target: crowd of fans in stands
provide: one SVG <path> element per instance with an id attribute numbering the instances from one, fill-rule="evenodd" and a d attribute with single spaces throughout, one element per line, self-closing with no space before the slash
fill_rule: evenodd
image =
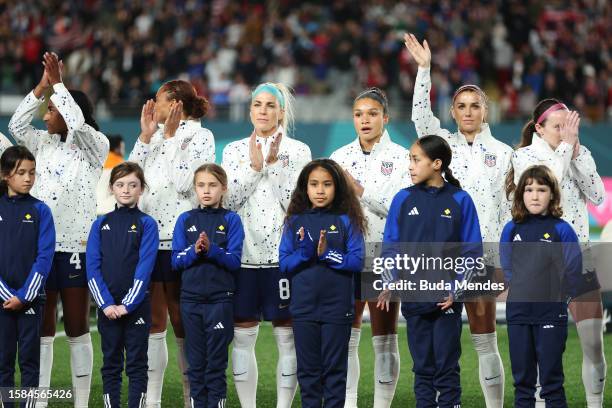
<path id="1" fill-rule="evenodd" d="M 612 3 L 606 0 L 490 1 L 459 0 L 403 1 L 372 0 L 360 2 L 341 0 L 307 2 L 286 0 L 259 2 L 220 0 L 116 0 L 59 1 L 55 0 L 0 0 L 0 94 L 28 92 L 39 79 L 42 67 L 38 66 L 43 50 L 55 50 L 63 60 L 70 86 L 82 89 L 98 104 L 103 103 L 115 114 L 136 109 L 166 80 L 177 77 L 189 79 L 200 93 L 209 98 L 218 116 L 229 114 L 231 105 L 248 102 L 251 86 L 267 79 L 293 86 L 297 95 L 343 95 L 349 104 L 355 90 L 368 86 L 376 86 L 386 90 L 396 102 L 410 107 L 416 67 L 403 46 L 402 35 L 406 30 L 428 39 L 433 55 L 432 77 L 434 105 L 448 106 L 448 97 L 462 83 L 480 84 L 497 104 L 504 119 L 521 118 L 530 113 L 537 100 L 548 96 L 560 98 L 578 109 L 590 121 L 612 120 Z"/>

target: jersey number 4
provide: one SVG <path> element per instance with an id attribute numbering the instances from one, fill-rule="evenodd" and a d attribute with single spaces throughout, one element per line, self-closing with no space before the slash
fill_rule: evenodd
<path id="1" fill-rule="evenodd" d="M 69 262 L 72 266 L 73 264 L 75 270 L 80 270 L 81 268 L 81 260 L 79 255 L 81 255 L 78 253 L 72 253 Z"/>

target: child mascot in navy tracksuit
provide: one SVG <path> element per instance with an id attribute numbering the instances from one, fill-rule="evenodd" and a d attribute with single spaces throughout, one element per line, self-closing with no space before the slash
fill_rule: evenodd
<path id="1" fill-rule="evenodd" d="M 506 310 L 511 363 L 515 389 L 515 407 L 533 407 L 535 403 L 534 396 L 538 374 L 541 387 L 540 397 L 546 401 L 546 406 L 567 407 L 563 385 L 564 379 L 562 359 L 567 337 L 567 305 L 572 298 L 580 294 L 582 276 L 582 257 L 576 234 L 570 225 L 561 219 L 560 190 L 556 178 L 547 166 L 537 165 L 529 168 L 522 174 L 515 192 L 512 210 L 512 220 L 506 224 L 501 236 L 500 253 L 501 263 L 509 289 Z"/>
<path id="2" fill-rule="evenodd" d="M 21 145 L 8 148 L 0 158 L 0 297 L 2 304 L 0 312 L 0 387 L 14 388 L 15 384 L 14 375 L 15 359 L 18 351 L 21 376 L 21 387 L 39 387 L 40 330 L 44 300 L 44 290 L 45 282 L 51 267 L 55 246 L 55 229 L 50 209 L 42 202 L 29 195 L 35 181 L 35 158 L 29 150 Z M 6 403 L 11 396 L 4 391 L 0 395 L 0 401 L 5 401 L 4 407 L 13 406 Z M 31 397 L 25 404 L 33 404 Z"/>
<path id="3" fill-rule="evenodd" d="M 328 159 L 313 160 L 304 167 L 300 174 L 289 205 L 279 251 L 281 273 L 291 279 L 291 299 L 289 308 L 292 316 L 297 358 L 297 373 L 303 407 L 344 407 L 348 358 L 348 345 L 354 312 L 354 275 L 362 270 L 365 253 L 364 234 L 366 227 L 366 221 L 358 200 L 351 186 L 349 186 L 341 168 L 336 162 Z"/>
<path id="4" fill-rule="evenodd" d="M 240 269 L 244 232 L 240 217 L 235 213 L 222 207 L 223 194 L 227 191 L 227 176 L 222 167 L 208 162 L 194 171 L 194 186 L 199 206 L 180 215 L 175 225 L 172 247 L 172 267 L 181 273 L 180 309 L 185 331 L 186 355 L 189 367 L 188 376 L 191 387 L 190 394 L 193 407 L 225 408 L 227 391 L 226 380 L 226 371 L 228 363 L 228 348 L 234 336 L 233 313 L 233 303 L 235 287 L 235 275 Z"/>
<path id="5" fill-rule="evenodd" d="M 143 170 L 134 162 L 125 162 L 113 168 L 110 178 L 110 188 L 117 202 L 115 210 L 98 218 L 93 224 L 89 235 L 86 252 L 88 285 L 91 293 L 98 306 L 98 327 L 103 355 L 103 364 L 101 369 L 105 407 L 120 407 L 120 395 L 124 360 L 129 383 L 128 407 L 138 408 L 146 402 L 148 337 L 151 323 L 151 308 L 147 290 L 156 257 L 159 240 L 158 228 L 154 219 L 138 209 L 137 203 L 146 185 Z"/>
<path id="6" fill-rule="evenodd" d="M 477 213 L 471 197 L 462 189 L 449 168 L 452 156 L 451 150 L 447 142 L 439 136 L 425 136 L 414 143 L 410 150 L 410 173 L 414 186 L 401 190 L 395 197 L 391 205 L 384 232 L 383 256 L 389 256 L 388 248 L 404 243 L 454 243 L 445 245 L 437 244 L 431 248 L 458 246 L 455 256 L 473 259 L 475 265 L 478 258 L 482 258 L 482 243 Z M 462 303 L 454 301 L 454 280 L 462 280 L 463 275 L 452 271 L 435 271 L 437 277 L 441 273 L 446 274 L 445 281 L 452 285 L 450 291 L 422 291 L 419 297 L 422 301 L 403 301 L 401 311 L 407 322 L 408 344 L 412 357 L 415 376 L 414 390 L 417 407 L 461 407 L 461 395 L 459 360 L 461 353 Z M 388 307 L 390 291 L 383 291 L 379 298 L 378 307 Z M 398 279 L 394 272 L 393 280 Z"/>

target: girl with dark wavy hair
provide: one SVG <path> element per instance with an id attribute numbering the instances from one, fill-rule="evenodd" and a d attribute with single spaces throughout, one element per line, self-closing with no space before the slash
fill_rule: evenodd
<path id="1" fill-rule="evenodd" d="M 354 275 L 362 270 L 365 253 L 363 236 L 367 229 L 365 217 L 354 190 L 348 183 L 341 167 L 330 159 L 318 159 L 307 164 L 300 174 L 290 202 L 279 251 L 281 274 L 290 279 L 292 294 L 289 307 L 293 322 L 297 361 L 297 374 L 303 407 L 323 406 L 344 407 L 346 382 L 349 341 L 354 312 Z"/>

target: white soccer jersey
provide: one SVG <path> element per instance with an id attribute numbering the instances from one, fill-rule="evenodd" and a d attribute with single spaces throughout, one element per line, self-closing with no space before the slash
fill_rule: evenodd
<path id="1" fill-rule="evenodd" d="M 2 154 L 7 148 L 12 146 L 12 144 L 8 138 L 3 134 L 0 131 L 0 155 L 2 155 Z"/>
<path id="2" fill-rule="evenodd" d="M 228 174 L 228 192 L 225 202 L 227 207 L 239 214 L 244 225 L 245 233 L 242 255 L 242 267 L 272 267 L 278 265 L 279 247 L 284 219 L 289 202 L 300 172 L 307 163 L 311 161 L 311 152 L 307 145 L 286 135 L 280 126 L 277 132 L 283 132 L 277 162 L 272 165 L 265 164 L 260 172 L 251 169 L 249 151 L 249 137 L 228 144 L 223 150 L 223 166 Z M 257 137 L 257 143 L 261 143 L 263 156 L 267 157 L 273 136 L 267 138 Z"/>
<path id="3" fill-rule="evenodd" d="M 452 149 L 452 160 L 450 166 L 454 176 L 460 181 L 462 187 L 472 198 L 477 209 L 483 242 L 499 242 L 503 226 L 511 219 L 510 210 L 511 206 L 505 195 L 505 180 L 510 168 L 511 155 L 513 151 L 511 147 L 493 137 L 487 124 L 483 123 L 481 130 L 476 136 L 471 147 L 467 142 L 465 136 L 459 132 L 452 133 L 445 129 L 441 128 L 439 119 L 435 117 L 431 109 L 430 96 L 431 83 L 430 70 L 419 67 L 416 80 L 413 101 L 412 120 L 415 124 L 418 136 L 437 135 L 445 138 Z"/>
<path id="4" fill-rule="evenodd" d="M 144 169 L 145 177 L 148 186 L 140 200 L 139 207 L 142 211 L 152 216 L 158 223 L 160 239 L 159 249 L 166 250 L 172 250 L 172 235 L 176 220 L 181 213 L 192 209 L 195 205 L 193 182 L 194 172 L 201 164 L 215 162 L 215 148 L 213 135 L 211 131 L 202 127 L 199 120 L 181 120 L 174 136 L 164 140 L 163 131 L 163 125 L 154 133 L 149 144 L 142 143 L 139 138 L 129 156 L 129 160 L 137 163 Z"/>
<path id="5" fill-rule="evenodd" d="M 521 175 L 529 167 L 533 165 L 545 165 L 550 168 L 559 182 L 561 191 L 561 204 L 563 211 L 563 219 L 572 225 L 580 241 L 589 242 L 589 226 L 587 206 L 587 199 L 597 206 L 603 202 L 605 195 L 603 182 L 596 169 L 596 165 L 589 150 L 581 144 L 577 158 L 572 159 L 574 147 L 562 141 L 555 150 L 541 137 L 534 133 L 531 145 L 516 150 L 512 157 L 512 163 L 514 170 L 514 179 L 517 184 Z"/>
<path id="6" fill-rule="evenodd" d="M 381 242 L 388 212 L 391 202 L 398 191 L 412 184 L 409 174 L 409 153 L 407 149 L 391 141 L 388 132 L 385 130 L 379 142 L 375 144 L 369 154 L 364 154 L 358 138 L 332 153 L 330 159 L 336 161 L 358 181 L 364 189 L 363 194 L 360 200 L 368 223 L 368 232 L 365 238 L 367 242 Z"/>
<path id="7" fill-rule="evenodd" d="M 36 170 L 37 179 L 31 192 L 33 196 L 45 202 L 51 209 L 55 224 L 57 237 L 56 242 L 56 252 L 85 252 L 87 236 L 96 216 L 96 187 L 109 151 L 109 142 L 105 135 L 86 124 L 82 112 L 62 82 L 53 86 L 54 92 L 51 99 L 66 123 L 68 130 L 66 139 L 63 143 L 59 134 L 50 134 L 46 131 L 34 128 L 31 124 L 34 114 L 44 102 L 44 98 L 37 99 L 32 92 L 25 97 L 11 118 L 9 124 L 9 131 L 18 144 L 26 146 L 34 155 L 37 163 Z"/>

